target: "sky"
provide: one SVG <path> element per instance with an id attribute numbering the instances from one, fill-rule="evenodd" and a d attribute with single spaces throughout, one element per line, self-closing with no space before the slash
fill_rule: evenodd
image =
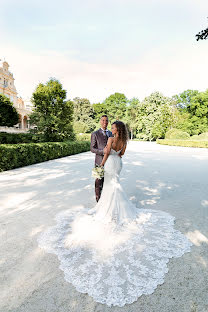
<path id="1" fill-rule="evenodd" d="M 16 87 L 19 95 L 25 99 L 29 99 L 38 84 L 47 82 L 51 77 L 58 79 L 67 91 L 67 98 L 82 97 L 88 98 L 92 103 L 101 102 L 112 93 L 119 92 L 124 93 L 129 99 L 136 97 L 141 100 L 157 90 L 167 96 L 171 96 L 189 89 L 204 91 L 208 88 L 208 40 L 196 41 L 195 34 L 208 26 L 208 0 L 202 0 L 91 0 L 61 0 L 57 1 L 39 0 L 0 0 L 0 59 L 4 59 L 10 64 L 10 70 L 14 75 Z"/>

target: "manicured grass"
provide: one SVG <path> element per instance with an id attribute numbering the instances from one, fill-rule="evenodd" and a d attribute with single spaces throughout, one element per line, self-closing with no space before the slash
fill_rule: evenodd
<path id="1" fill-rule="evenodd" d="M 171 139 L 157 139 L 156 141 L 158 144 L 174 146 L 194 147 L 204 148 L 208 148 L 208 141 L 190 140 L 189 138 L 189 140 Z"/>

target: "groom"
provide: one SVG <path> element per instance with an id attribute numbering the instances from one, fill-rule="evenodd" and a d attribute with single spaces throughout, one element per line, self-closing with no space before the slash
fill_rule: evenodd
<path id="1" fill-rule="evenodd" d="M 113 137 L 112 132 L 107 129 L 108 123 L 108 119 L 107 115 L 102 115 L 100 119 L 100 123 L 101 127 L 100 129 L 92 133 L 91 138 L 91 152 L 95 153 L 96 154 L 95 159 L 95 165 L 100 165 L 102 161 L 104 154 L 104 149 L 107 144 L 108 137 Z M 103 186 L 104 180 L 104 178 L 100 179 L 96 179 L 95 182 L 95 189 L 96 201 L 98 202 L 100 198 Z"/>

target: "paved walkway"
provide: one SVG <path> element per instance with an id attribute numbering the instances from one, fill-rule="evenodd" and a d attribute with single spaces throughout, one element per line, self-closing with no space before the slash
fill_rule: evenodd
<path id="1" fill-rule="evenodd" d="M 105 312 L 109 311 L 142 312 L 208 312 L 208 178 L 208 149 L 163 146 L 148 142 L 130 142 L 126 154 L 123 158 L 123 167 L 121 181 L 129 197 L 139 207 L 164 210 L 176 217 L 175 227 L 187 236 L 194 244 L 192 252 L 184 255 L 180 258 L 170 260 L 164 284 L 158 286 L 154 293 L 147 296 L 143 295 L 135 303 L 119 308 L 111 308 L 94 302 L 92 298 L 85 294 L 78 293 L 73 286 L 64 280 L 63 273 L 59 268 L 59 261 L 55 255 L 46 253 L 37 247 L 37 237 L 39 233 L 54 223 L 54 216 L 62 210 L 77 206 L 93 207 L 95 203 L 94 194 L 94 181 L 91 177 L 94 156 L 89 152 L 63 158 L 5 172 L 0 173 L 0 265 L 0 312 L 7 312 Z"/>

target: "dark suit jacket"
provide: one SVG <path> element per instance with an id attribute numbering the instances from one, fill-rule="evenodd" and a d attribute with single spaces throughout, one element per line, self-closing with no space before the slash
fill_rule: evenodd
<path id="1" fill-rule="evenodd" d="M 101 128 L 100 129 L 92 133 L 91 138 L 91 152 L 95 153 L 96 154 L 95 159 L 95 164 L 100 165 L 102 161 L 104 155 L 103 150 L 107 143 L 108 137 L 104 135 Z M 111 137 L 113 136 L 111 131 L 108 130 L 108 134 L 110 138 Z"/>

